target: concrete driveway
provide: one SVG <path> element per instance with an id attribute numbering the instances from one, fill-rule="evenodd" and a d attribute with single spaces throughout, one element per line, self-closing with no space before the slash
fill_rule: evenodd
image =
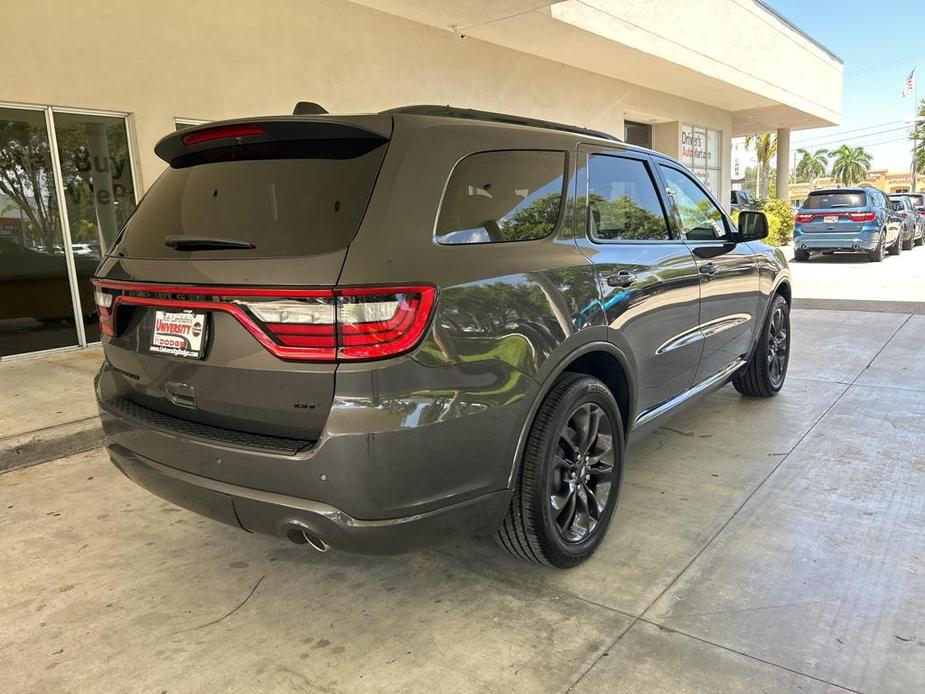
<path id="1" fill-rule="evenodd" d="M 793 262 L 792 246 L 785 249 L 794 278 L 794 292 L 796 297 L 835 300 L 855 299 L 869 301 L 906 302 L 925 302 L 925 245 L 895 256 L 888 255 L 881 263 L 871 263 L 864 255 L 844 254 L 815 256 L 808 262 Z"/>
<path id="2" fill-rule="evenodd" d="M 0 680 L 3 692 L 563 692 L 925 692 L 925 446 L 925 315 L 799 310 L 794 312 L 795 351 L 787 388 L 769 401 L 743 400 L 729 386 L 670 422 L 630 453 L 621 506 L 608 540 L 592 561 L 570 572 L 542 571 L 507 558 L 488 540 L 464 540 L 424 553 L 386 559 L 316 553 L 272 538 L 252 536 L 198 517 L 139 490 L 112 468 L 99 450 L 0 475 L 0 578 Z"/>

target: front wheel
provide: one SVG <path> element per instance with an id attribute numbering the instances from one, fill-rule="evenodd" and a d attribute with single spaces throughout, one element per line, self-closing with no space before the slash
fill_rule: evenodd
<path id="1" fill-rule="evenodd" d="M 499 544 L 515 556 L 538 564 L 560 568 L 574 567 L 590 557 L 603 540 L 615 511 L 622 475 L 623 443 L 623 426 L 618 406 L 611 391 L 599 380 L 589 376 L 567 372 L 558 378 L 537 412 L 526 443 L 519 480 L 507 514 L 496 534 Z"/>
<path id="2" fill-rule="evenodd" d="M 794 262 L 807 262 L 810 258 L 810 252 L 803 250 L 794 250 Z"/>
<path id="3" fill-rule="evenodd" d="M 743 395 L 754 397 L 770 397 L 776 395 L 781 389 L 785 380 L 789 362 L 790 344 L 790 308 L 786 300 L 781 295 L 775 295 L 772 301 L 769 314 L 755 349 L 748 364 L 737 372 L 732 381 L 736 390 Z"/>
<path id="4" fill-rule="evenodd" d="M 890 254 L 896 256 L 900 255 L 903 249 L 903 244 L 902 233 L 899 233 L 895 242 L 890 248 Z"/>
<path id="5" fill-rule="evenodd" d="M 902 250 L 912 250 L 914 242 L 914 230 L 908 240 L 904 240 L 902 243 Z"/>

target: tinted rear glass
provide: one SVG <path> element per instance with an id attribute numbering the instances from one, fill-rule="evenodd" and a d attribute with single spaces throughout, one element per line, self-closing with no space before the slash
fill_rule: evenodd
<path id="1" fill-rule="evenodd" d="M 531 240 L 546 237 L 555 229 L 560 211 L 564 188 L 566 156 L 564 152 L 548 151 L 492 151 L 470 155 L 456 165 L 446 188 L 436 229 L 437 241 L 442 244 L 466 244 Z"/>
<path id="2" fill-rule="evenodd" d="M 921 194 L 912 194 L 908 196 L 910 200 L 914 206 L 921 206 L 925 205 L 925 197 Z"/>
<path id="3" fill-rule="evenodd" d="M 803 209 L 854 208 L 866 206 L 866 194 L 858 192 L 836 192 L 834 193 L 811 193 L 803 203 Z"/>
<path id="4" fill-rule="evenodd" d="M 217 161 L 178 168 L 168 168 L 150 189 L 129 221 L 112 253 L 128 257 L 161 258 L 249 258 L 317 255 L 343 249 L 354 237 L 366 209 L 386 148 L 381 140 L 326 140 L 298 147 L 299 158 L 283 158 Z M 254 244 L 252 249 L 175 250 L 164 245 L 167 236 L 191 239 L 221 239 Z"/>

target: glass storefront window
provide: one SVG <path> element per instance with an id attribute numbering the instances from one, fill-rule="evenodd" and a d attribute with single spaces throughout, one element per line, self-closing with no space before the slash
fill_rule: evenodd
<path id="1" fill-rule="evenodd" d="M 715 196 L 720 194 L 722 135 L 722 131 L 682 123 L 681 130 L 681 152 L 680 161 L 696 175 L 711 191 Z"/>
<path id="2" fill-rule="evenodd" d="M 0 107 L 0 357 L 78 344 L 59 211 L 59 203 L 55 191 L 51 150 L 44 111 Z"/>
<path id="3" fill-rule="evenodd" d="M 98 341 L 100 337 L 89 279 L 101 258 L 108 250 L 122 226 L 135 208 L 136 202 L 125 117 L 115 116 L 54 112 L 54 120 L 67 214 L 87 341 Z"/>

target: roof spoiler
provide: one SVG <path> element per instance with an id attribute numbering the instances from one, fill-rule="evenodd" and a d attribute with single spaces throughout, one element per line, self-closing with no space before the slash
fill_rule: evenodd
<path id="1" fill-rule="evenodd" d="M 319 140 L 361 140 L 377 142 L 386 142 L 391 136 L 391 118 L 376 116 L 353 118 L 340 120 L 328 116 L 295 118 L 291 116 L 275 116 L 214 122 L 171 133 L 160 140 L 153 150 L 163 160 L 176 168 L 204 161 L 199 155 L 214 150 L 244 150 L 258 158 L 263 158 L 261 152 L 273 158 L 273 152 L 279 143 L 306 143 Z"/>

